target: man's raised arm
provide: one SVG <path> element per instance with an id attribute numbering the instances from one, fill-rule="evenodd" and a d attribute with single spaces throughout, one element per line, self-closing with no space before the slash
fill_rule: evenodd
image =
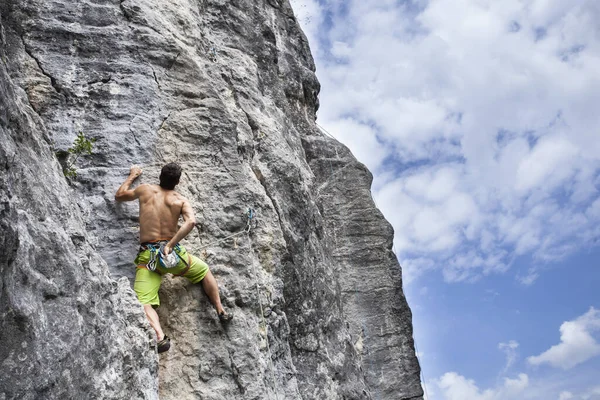
<path id="1" fill-rule="evenodd" d="M 129 189 L 130 185 L 142 174 L 142 169 L 135 165 L 130 168 L 130 174 L 121 186 L 120 186 L 115 195 L 115 200 L 120 201 L 131 201 L 136 199 L 139 197 L 139 193 L 134 190 Z"/>

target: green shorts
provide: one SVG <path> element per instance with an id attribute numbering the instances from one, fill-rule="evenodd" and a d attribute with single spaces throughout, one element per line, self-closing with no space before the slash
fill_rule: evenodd
<path id="1" fill-rule="evenodd" d="M 148 270 L 146 266 L 150 260 L 151 254 L 151 250 L 144 250 L 139 252 L 134 262 L 137 267 L 134 288 L 140 303 L 156 306 L 160 304 L 158 293 L 162 279 L 162 275 L 169 273 L 178 276 L 183 276 L 193 283 L 198 283 L 205 277 L 209 270 L 208 265 L 198 258 L 188 253 L 183 246 L 179 245 L 179 249 L 177 253 L 181 259 L 175 267 L 167 269 L 161 266 L 157 261 L 155 271 Z"/>

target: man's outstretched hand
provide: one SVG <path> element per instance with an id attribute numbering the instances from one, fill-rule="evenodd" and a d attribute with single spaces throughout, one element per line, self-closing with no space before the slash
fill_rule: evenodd
<path id="1" fill-rule="evenodd" d="M 135 165 L 132 165 L 130 169 L 130 177 L 133 177 L 134 179 L 138 177 L 142 174 L 142 170 L 139 166 Z"/>
<path id="2" fill-rule="evenodd" d="M 130 190 L 130 187 L 135 180 L 142 174 L 142 169 L 136 165 L 132 165 L 130 169 L 130 173 L 121 186 L 120 186 L 115 195 L 115 201 L 131 201 L 139 198 L 139 191 L 134 190 Z"/>

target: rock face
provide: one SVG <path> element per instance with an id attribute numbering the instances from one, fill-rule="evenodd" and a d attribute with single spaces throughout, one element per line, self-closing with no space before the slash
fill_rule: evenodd
<path id="1" fill-rule="evenodd" d="M 150 350 L 151 336 L 126 277 L 116 281 L 109 276 L 107 265 L 93 244 L 94 238 L 86 232 L 86 223 L 49 145 L 50 138 L 43 119 L 34 112 L 26 93 L 28 86 L 10 68 L 17 67 L 27 69 L 12 50 L 19 50 L 9 41 L 18 39 L 11 32 L 2 8 L 0 83 L 0 231 L 0 370 L 0 399 L 66 399 L 70 398 L 141 399 L 157 399 L 157 357 Z M 41 79 L 37 74 L 31 79 Z"/>
<path id="2" fill-rule="evenodd" d="M 321 133 L 314 122 L 319 88 L 309 47 L 287 0 L 90 0 L 78 1 L 4 0 L 0 5 L 0 166 L 4 171 L 0 178 L 0 278 L 0 399 L 126 398 L 205 399 L 422 399 L 418 364 L 413 348 L 411 314 L 403 294 L 400 267 L 391 249 L 393 232 L 370 197 L 371 174 L 342 145 Z M 137 203 L 115 203 L 114 194 L 134 163 L 145 168 L 140 182 L 156 184 L 161 165 L 174 160 L 185 168 L 178 190 L 191 200 L 200 224 L 183 243 L 189 251 L 205 259 L 219 281 L 223 303 L 236 314 L 233 323 L 223 328 L 201 288 L 181 278 L 164 277 L 159 312 L 165 332 L 172 337 L 172 349 L 158 358 L 153 349 L 153 334 L 130 287 L 138 238 Z M 80 131 L 96 140 L 93 155 L 79 159 L 76 179 L 66 180 L 55 152 L 69 148 Z M 248 207 L 257 213 L 246 233 Z"/>

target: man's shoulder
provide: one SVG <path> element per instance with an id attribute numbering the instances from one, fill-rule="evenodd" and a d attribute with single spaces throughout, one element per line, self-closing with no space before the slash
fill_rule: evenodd
<path id="1" fill-rule="evenodd" d="M 173 198 L 178 200 L 181 201 L 187 202 L 188 201 L 187 198 L 180 193 L 174 190 L 173 189 L 170 193 L 170 194 Z"/>
<path id="2" fill-rule="evenodd" d="M 142 184 L 140 184 L 135 190 L 142 192 L 146 191 L 151 190 L 153 185 L 144 183 Z"/>
<path id="3" fill-rule="evenodd" d="M 158 185 L 143 183 L 145 184 L 140 184 L 135 190 L 141 195 L 151 195 L 156 193 L 160 190 Z"/>

